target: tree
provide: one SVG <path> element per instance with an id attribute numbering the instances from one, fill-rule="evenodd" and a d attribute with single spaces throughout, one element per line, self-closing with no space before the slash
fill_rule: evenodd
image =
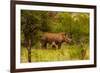
<path id="1" fill-rule="evenodd" d="M 31 62 L 31 52 L 32 44 L 35 42 L 33 40 L 37 31 L 39 27 L 38 24 L 40 23 L 38 22 L 40 19 L 38 14 L 40 14 L 35 12 L 29 11 L 25 10 L 27 11 L 23 10 L 21 12 L 21 33 L 23 33 L 24 37 L 24 42 L 26 47 L 28 51 L 28 62 Z M 37 15 L 38 15 L 38 16 L 37 17 Z"/>

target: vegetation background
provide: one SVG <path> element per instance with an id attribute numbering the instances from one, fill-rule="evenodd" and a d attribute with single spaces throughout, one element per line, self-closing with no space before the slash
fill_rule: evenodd
<path id="1" fill-rule="evenodd" d="M 37 11 L 25 10 L 21 10 L 21 61 L 22 63 L 31 62 L 54 61 L 74 60 L 84 60 L 89 59 L 89 20 L 90 16 L 89 13 L 70 12 L 65 12 L 47 11 Z M 40 37 L 43 33 L 44 32 L 53 32 L 57 33 L 60 32 L 64 32 L 70 34 L 73 40 L 74 40 L 74 44 L 71 45 L 63 43 L 61 49 L 56 49 L 49 47 L 48 49 L 44 49 L 40 47 Z"/>

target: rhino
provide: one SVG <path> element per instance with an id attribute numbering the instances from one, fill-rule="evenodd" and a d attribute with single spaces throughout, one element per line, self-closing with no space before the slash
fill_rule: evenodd
<path id="1" fill-rule="evenodd" d="M 69 43 L 71 43 L 72 39 L 66 34 L 63 32 L 56 33 L 48 32 L 44 32 L 46 33 L 42 33 L 44 34 L 42 35 L 40 40 L 42 48 L 47 48 L 47 44 L 52 44 L 52 48 L 55 47 L 55 43 L 58 47 L 59 50 L 61 48 L 61 44 L 64 42 Z"/>

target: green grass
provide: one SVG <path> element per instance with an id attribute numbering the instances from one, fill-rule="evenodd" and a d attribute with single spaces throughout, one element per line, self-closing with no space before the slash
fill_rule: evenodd
<path id="1" fill-rule="evenodd" d="M 61 49 L 51 48 L 49 47 L 48 49 L 38 48 L 32 48 L 31 53 L 31 61 L 34 62 L 44 62 L 53 61 L 57 61 L 72 60 L 85 60 L 89 59 L 89 45 L 87 44 L 84 45 L 84 47 L 74 44 L 75 45 L 68 45 L 62 44 L 62 45 Z M 28 62 L 28 53 L 26 48 L 22 47 L 21 50 L 21 62 L 24 63 Z"/>

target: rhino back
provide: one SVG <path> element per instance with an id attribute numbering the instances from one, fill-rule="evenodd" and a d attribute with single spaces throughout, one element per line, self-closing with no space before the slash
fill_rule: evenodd
<path id="1" fill-rule="evenodd" d="M 45 32 L 44 37 L 47 41 L 56 41 L 60 42 L 64 40 L 64 36 L 62 36 L 62 33 L 46 33 Z"/>

